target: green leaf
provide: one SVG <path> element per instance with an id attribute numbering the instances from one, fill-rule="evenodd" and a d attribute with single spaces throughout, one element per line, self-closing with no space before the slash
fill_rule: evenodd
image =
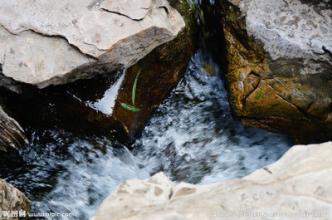
<path id="1" fill-rule="evenodd" d="M 142 71 L 139 71 L 136 76 L 133 84 L 132 91 L 132 104 L 135 105 L 136 96 L 136 92 L 138 80 L 139 76 L 141 72 Z"/>
<path id="2" fill-rule="evenodd" d="M 125 103 L 121 103 L 121 106 L 125 109 L 132 112 L 139 112 L 140 110 L 140 109 L 132 105 Z"/>

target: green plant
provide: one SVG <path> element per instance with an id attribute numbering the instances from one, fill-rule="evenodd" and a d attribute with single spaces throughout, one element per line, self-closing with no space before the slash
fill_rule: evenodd
<path id="1" fill-rule="evenodd" d="M 136 96 L 137 85 L 139 76 L 140 76 L 141 71 L 139 71 L 136 76 L 132 87 L 132 94 L 131 98 L 132 104 L 125 103 L 121 103 L 121 106 L 125 109 L 132 112 L 138 112 L 141 110 L 135 106 Z"/>

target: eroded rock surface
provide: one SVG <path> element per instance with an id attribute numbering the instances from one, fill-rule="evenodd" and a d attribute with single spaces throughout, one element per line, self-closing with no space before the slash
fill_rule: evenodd
<path id="1" fill-rule="evenodd" d="M 0 180 L 0 219 L 5 220 L 9 220 L 28 219 L 27 217 L 30 210 L 31 206 L 29 199 L 21 192 L 17 189 L 5 181 L 1 179 Z M 20 213 L 20 218 L 14 215 L 19 215 Z"/>
<path id="2" fill-rule="evenodd" d="M 14 148 L 16 149 L 20 147 L 23 144 L 27 142 L 24 132 L 20 125 L 12 118 L 7 115 L 3 110 L 1 106 L 0 107 L 0 150 L 5 151 L 6 151 L 10 148 Z"/>
<path id="3" fill-rule="evenodd" d="M 3 74 L 18 81 L 36 85 L 42 88 L 51 84 L 61 84 L 81 78 L 89 78 L 98 73 L 108 73 L 120 67 L 129 67 L 153 50 L 154 48 L 175 38 L 185 25 L 184 21 L 179 13 L 169 5 L 168 0 L 117 1 L 107 0 L 103 1 L 87 0 L 76 1 L 64 0 L 59 1 L 39 0 L 10 1 L 0 0 L 0 64 L 2 64 Z"/>
<path id="4" fill-rule="evenodd" d="M 223 18 L 222 23 L 226 43 L 228 67 L 227 79 L 230 92 L 230 100 L 234 111 L 244 124 L 268 129 L 289 134 L 301 141 L 317 139 L 329 139 L 332 135 L 332 89 L 332 12 L 329 1 L 322 1 L 278 0 L 274 1 L 252 0 L 232 1 L 220 0 Z"/>
<path id="5" fill-rule="evenodd" d="M 162 102 L 169 93 L 177 84 L 181 79 L 187 68 L 187 65 L 194 51 L 196 43 L 196 25 L 193 12 L 187 1 L 173 1 L 172 6 L 178 10 L 185 19 L 186 26 L 178 35 L 174 40 L 158 47 L 136 64 L 128 69 L 115 104 L 112 116 L 119 124 L 131 140 L 142 129 L 152 113 Z M 132 88 L 137 74 L 139 74 L 138 82 L 136 90 L 136 98 L 135 105 L 141 110 L 138 112 L 132 112 L 124 108 L 121 103 L 132 103 Z"/>
<path id="6" fill-rule="evenodd" d="M 109 74 L 104 74 L 92 79 L 79 80 L 65 85 L 52 86 L 39 90 L 28 88 L 22 91 L 23 95 L 17 94 L 21 91 L 16 92 L 17 88 L 10 82 L 7 83 L 11 89 L 5 103 L 8 108 L 15 113 L 14 117 L 23 125 L 36 126 L 48 126 L 52 127 L 54 124 L 80 131 L 87 132 L 109 134 L 114 134 L 122 140 L 130 143 L 141 130 L 153 111 L 164 99 L 173 87 L 175 87 L 184 74 L 188 63 L 194 50 L 195 40 L 195 20 L 193 17 L 193 13 L 187 1 L 177 1 L 174 3 L 171 2 L 173 10 L 177 10 L 182 16 L 185 22 L 185 26 L 172 41 L 159 46 L 153 50 L 146 56 L 132 66 L 122 71 L 114 71 Z M 132 8 L 135 4 L 125 4 L 125 1 L 115 1 L 122 7 L 117 9 L 120 14 Z M 135 107 L 140 111 L 132 111 L 123 107 L 124 102 L 125 103 Z M 138 75 L 135 93 L 135 101 L 133 104 L 133 85 Z M 109 10 L 115 10 L 114 6 L 115 0 L 107 6 Z M 135 14 L 135 23 L 139 16 Z M 30 109 L 29 114 L 26 114 L 26 109 Z"/>
<path id="7" fill-rule="evenodd" d="M 319 145 L 295 146 L 288 151 L 280 160 L 273 164 L 257 171 L 242 179 L 226 181 L 209 185 L 193 185 L 185 183 L 173 183 L 161 173 L 154 176 L 147 180 L 130 180 L 119 186 L 113 194 L 106 198 L 96 213 L 92 220 L 110 220 L 114 219 L 121 220 L 164 220 L 168 219 L 179 220 L 188 220 L 251 219 L 259 220 L 274 219 L 292 220 L 303 219 L 312 219 L 329 220 L 332 215 L 332 194 L 330 184 L 332 180 L 332 161 L 331 157 L 332 151 L 332 142 Z"/>

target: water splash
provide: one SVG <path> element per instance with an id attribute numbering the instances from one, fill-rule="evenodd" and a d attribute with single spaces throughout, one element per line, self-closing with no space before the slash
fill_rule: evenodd
<path id="1" fill-rule="evenodd" d="M 170 97 L 158 110 L 156 116 L 152 118 L 150 124 L 145 128 L 142 138 L 136 142 L 135 156 L 140 159 L 140 166 L 151 174 L 163 170 L 174 179 L 194 183 L 209 183 L 244 176 L 278 159 L 288 148 L 290 144 L 286 137 L 257 129 L 245 128 L 232 118 L 227 99 L 227 94 L 220 76 L 218 67 L 214 66 L 215 74 L 211 76 L 207 74 L 203 67 L 207 63 L 206 55 L 199 51 L 192 59 L 184 79 L 172 93 Z"/>
<path id="2" fill-rule="evenodd" d="M 123 72 L 113 85 L 108 89 L 105 92 L 102 98 L 93 103 L 88 103 L 89 106 L 107 115 L 112 115 L 116 100 L 119 91 L 123 81 L 125 77 L 125 74 L 126 70 L 123 71 Z"/>
<path id="3" fill-rule="evenodd" d="M 186 74 L 183 80 L 159 108 L 144 131 L 141 138 L 134 144 L 136 148 L 132 153 L 116 142 L 103 137 L 79 137 L 59 129 L 43 131 L 32 130 L 30 144 L 20 152 L 24 160 L 24 164 L 6 176 L 7 180 L 27 194 L 33 202 L 33 211 L 44 212 L 72 213 L 69 217 L 53 217 L 48 219 L 89 219 L 103 199 L 120 183 L 127 179 L 138 178 L 146 178 L 156 172 L 164 170 L 173 180 L 204 184 L 243 176 L 257 169 L 278 159 L 287 149 L 290 145 L 286 137 L 256 129 L 245 128 L 232 118 L 227 100 L 227 96 L 217 66 L 213 65 L 206 71 L 205 64 L 211 60 L 199 50 L 191 60 Z"/>

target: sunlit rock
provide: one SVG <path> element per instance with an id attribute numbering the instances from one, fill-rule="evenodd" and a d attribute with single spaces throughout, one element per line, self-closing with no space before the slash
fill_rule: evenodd
<path id="1" fill-rule="evenodd" d="M 114 219 L 121 220 L 164 220 L 168 219 L 181 220 L 247 219 L 264 220 L 273 218 L 286 220 L 309 219 L 329 219 L 332 214 L 332 194 L 330 184 L 332 180 L 332 142 L 319 145 L 295 146 L 288 151 L 280 160 L 241 179 L 236 179 L 208 185 L 193 185 L 185 183 L 173 183 L 164 174 L 160 173 L 147 180 L 130 180 L 119 186 L 115 192 L 104 200 L 92 220 L 110 220 Z"/>
<path id="2" fill-rule="evenodd" d="M 28 88 L 24 85 L 16 86 L 14 81 L 2 77 L 0 85 L 10 90 L 10 94 L 5 103 L 8 108 L 15 113 L 15 117 L 25 125 L 42 126 L 63 126 L 86 132 L 116 135 L 126 142 L 131 142 L 135 136 L 141 130 L 155 108 L 161 103 L 172 88 L 176 86 L 183 74 L 194 49 L 194 23 L 193 14 L 187 2 L 169 2 L 165 0 L 148 0 L 131 2 L 125 1 L 108 1 L 98 2 L 86 0 L 78 3 L 72 2 L 64 2 L 55 5 L 50 14 L 41 9 L 48 7 L 52 2 L 40 0 L 32 3 L 28 1 L 23 3 L 7 2 L 0 6 L 0 11 L 17 4 L 17 11 L 24 11 L 22 4 L 28 4 L 25 9 L 27 13 L 14 19 L 11 11 L 7 11 L 0 15 L 4 36 L 2 43 L 8 49 L 4 49 L 0 58 L 3 74 L 17 80 L 43 87 L 49 86 L 40 90 Z M 12 40 L 19 49 L 10 49 Z M 24 65 L 23 59 L 27 59 L 31 65 Z M 67 10 L 66 14 L 60 17 L 59 13 Z M 62 84 L 66 85 L 47 86 L 51 84 Z M 27 115 L 24 109 L 30 109 Z M 133 88 L 137 77 L 135 91 Z M 1 62 L 1 57 L 7 58 Z M 30 44 L 23 44 L 29 40 Z M 79 78 L 83 79 L 70 82 Z"/>
<path id="3" fill-rule="evenodd" d="M 332 119 L 331 115 L 332 93 L 332 13 L 330 1 L 294 0 L 277 0 L 273 1 L 257 0 L 245 0 L 237 1 L 219 0 L 223 17 L 222 23 L 227 53 L 226 59 L 228 63 L 227 78 L 230 95 L 230 101 L 236 115 L 246 125 L 268 129 L 289 134 L 300 141 L 328 139 L 332 136 Z"/>
<path id="4" fill-rule="evenodd" d="M 158 0 L 130 1 L 102 1 L 86 0 L 76 1 L 64 0 L 60 1 L 38 0 L 12 1 L 0 0 L 0 61 L 4 75 L 19 81 L 43 87 L 53 84 L 61 84 L 81 78 L 90 78 L 98 73 L 110 73 L 120 67 L 129 67 L 153 50 L 154 48 L 175 38 L 184 27 L 185 23 L 180 14 L 170 6 L 167 0 Z"/>

